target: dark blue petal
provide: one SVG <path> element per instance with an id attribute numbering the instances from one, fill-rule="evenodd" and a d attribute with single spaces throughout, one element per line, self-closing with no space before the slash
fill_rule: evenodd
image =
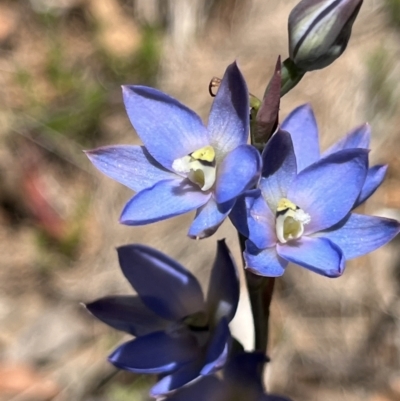
<path id="1" fill-rule="evenodd" d="M 201 375 L 208 375 L 214 373 L 223 367 L 227 360 L 230 346 L 231 342 L 231 337 L 227 321 L 224 317 L 218 324 L 212 334 L 212 338 L 208 345 L 206 357 L 204 366 L 201 371 Z"/>
<path id="2" fill-rule="evenodd" d="M 142 336 L 146 334 L 164 329 L 169 322 L 161 318 L 143 304 L 137 296 L 110 296 L 95 301 L 86 305 L 86 307 L 94 316 L 115 329 L 125 331 L 135 336 Z"/>
<path id="3" fill-rule="evenodd" d="M 202 358 L 200 357 L 190 363 L 186 364 L 176 371 L 164 377 L 160 380 L 151 388 L 150 392 L 150 396 L 156 398 L 164 396 L 174 392 L 184 386 L 190 384 L 191 387 L 193 381 L 196 382 L 200 375 L 200 373 Z"/>
<path id="4" fill-rule="evenodd" d="M 149 152 L 157 161 L 167 169 L 171 169 L 173 161 L 186 155 L 209 144 L 209 140 L 207 131 L 198 115 L 176 100 L 160 91 L 153 88 L 141 86 L 123 86 L 123 97 L 128 116 L 133 126 Z"/>
<path id="5" fill-rule="evenodd" d="M 237 203 L 231 214 L 231 220 L 236 227 L 245 237 L 249 239 L 260 249 L 268 248 L 275 245 L 277 240 L 275 230 L 275 217 L 266 203 L 259 190 L 248 191 L 247 196 L 240 197 Z"/>
<path id="6" fill-rule="evenodd" d="M 190 362 L 197 359 L 199 355 L 199 351 L 196 340 L 190 335 L 174 336 L 170 336 L 163 332 L 155 332 L 123 344 L 114 351 L 109 357 L 109 361 L 118 368 L 137 373 L 158 374 L 171 372 L 180 368 Z"/>
<path id="7" fill-rule="evenodd" d="M 248 191 L 237 199 L 233 208 L 229 216 L 232 223 L 238 231 L 240 233 L 247 238 L 249 237 L 249 231 L 247 219 L 248 217 L 247 209 L 248 211 L 247 198 L 251 197 L 250 204 L 253 202 L 253 198 L 256 198 L 260 196 L 261 192 L 258 188 L 254 190 L 250 190 Z"/>
<path id="8" fill-rule="evenodd" d="M 162 253 L 152 248 L 142 245 L 136 244 L 122 246 L 117 249 L 121 268 L 125 276 L 136 291 L 145 305 L 158 315 L 169 320 L 179 320 L 198 312 L 204 311 L 204 302 L 201 288 L 196 278 L 186 269 L 174 260 Z"/>
<path id="9" fill-rule="evenodd" d="M 261 170 L 261 158 L 259 153 L 253 146 L 247 145 L 241 145 L 236 148 L 227 155 L 218 167 L 217 172 L 215 196 L 217 203 L 221 204 L 234 199 L 246 190 L 251 188 L 258 181 Z"/>
<path id="10" fill-rule="evenodd" d="M 281 198 L 286 198 L 288 189 L 296 176 L 296 159 L 293 148 L 291 136 L 286 131 L 278 131 L 270 140 L 267 144 L 262 154 L 263 164 L 262 177 L 259 185 L 264 197 L 272 211 L 275 213 L 278 203 Z"/>
<path id="11" fill-rule="evenodd" d="M 210 198 L 206 204 L 202 206 L 197 210 L 195 218 L 190 227 L 188 234 L 192 238 L 203 238 L 208 237 L 215 233 L 218 228 L 229 214 L 235 202 L 235 200 L 230 201 L 223 204 L 217 204 L 214 198 L 210 196 Z"/>
<path id="12" fill-rule="evenodd" d="M 313 163 L 319 160 L 320 156 L 318 133 L 318 128 L 312 108 L 309 104 L 305 104 L 292 111 L 281 124 L 281 129 L 290 133 L 292 138 L 294 150 L 296 156 L 298 173 Z"/>
<path id="13" fill-rule="evenodd" d="M 156 183 L 153 187 L 143 190 L 136 195 L 125 205 L 120 218 L 120 223 L 128 225 L 143 225 L 163 220 L 183 214 L 198 208 L 206 203 L 212 194 L 203 192 L 196 186 L 188 181 L 189 180 L 167 180 Z"/>
<path id="14" fill-rule="evenodd" d="M 211 273 L 207 297 L 206 301 L 208 313 L 213 324 L 217 324 L 223 317 L 229 322 L 232 320 L 236 312 L 239 299 L 239 279 L 236 265 L 232 255 L 224 240 L 220 240 L 218 243 L 217 253 Z"/>
<path id="15" fill-rule="evenodd" d="M 297 205 L 310 215 L 312 221 L 305 228 L 305 233 L 311 233 L 329 228 L 344 218 L 352 208 L 360 193 L 362 187 L 365 181 L 368 167 L 368 151 L 364 149 L 347 149 L 335 153 L 317 162 L 301 172 L 296 178 L 288 192 L 288 199 Z"/>
<path id="16" fill-rule="evenodd" d="M 361 148 L 368 149 L 370 144 L 371 130 L 369 124 L 363 124 L 353 130 L 340 140 L 333 145 L 321 155 L 324 157 L 341 150 L 355 148 Z"/>
<path id="17" fill-rule="evenodd" d="M 239 145 L 246 144 L 249 132 L 249 98 L 246 84 L 242 75 L 235 62 L 234 63 L 227 68 L 213 103 L 210 113 L 208 125 L 212 145 L 215 149 L 217 154 L 217 158 L 222 156 L 233 150 Z"/>
<path id="18" fill-rule="evenodd" d="M 159 181 L 169 179 L 177 178 L 177 175 L 166 170 L 148 154 L 144 147 L 124 145 L 114 146 L 101 147 L 93 150 L 87 151 L 86 154 L 95 167 L 104 174 L 120 183 L 137 192 L 150 187 Z"/>
<path id="19" fill-rule="evenodd" d="M 352 213 L 348 219 L 329 230 L 318 233 L 318 235 L 329 239 L 340 247 L 346 259 L 354 258 L 369 253 L 391 241 L 400 231 L 400 223 L 396 220 L 372 216 L 363 215 Z"/>
<path id="20" fill-rule="evenodd" d="M 181 389 L 180 389 L 170 396 L 168 397 L 168 401 L 224 401 L 220 394 L 221 390 L 221 382 L 215 376 L 205 376 L 200 379 Z M 151 391 L 151 395 L 154 396 L 161 395 L 167 393 L 170 386 L 163 383 L 167 377 L 166 377 L 154 386 Z M 172 380 L 170 376 L 168 376 L 168 380 Z M 164 386 L 160 385 L 164 384 Z"/>
<path id="21" fill-rule="evenodd" d="M 365 182 L 363 186 L 360 194 L 354 206 L 354 208 L 358 206 L 369 198 L 376 190 L 382 183 L 385 177 L 387 171 L 388 165 L 377 165 L 368 169 L 367 176 Z"/>
<path id="22" fill-rule="evenodd" d="M 246 264 L 246 268 L 258 275 L 270 277 L 277 277 L 283 275 L 286 265 L 287 267 L 288 262 L 284 259 L 279 256 L 276 250 L 276 246 L 275 246 L 261 250 L 256 247 L 251 241 L 246 241 L 246 248 L 244 253 L 244 257 Z"/>
<path id="23" fill-rule="evenodd" d="M 249 238 L 260 250 L 276 244 L 275 225 L 275 217 L 266 203 L 261 193 L 260 189 L 246 191 L 245 194 L 237 199 L 236 203 L 229 216 L 234 226 L 245 238 Z"/>
<path id="24" fill-rule="evenodd" d="M 312 238 L 303 236 L 302 238 L 295 241 L 290 241 L 285 244 L 278 244 L 277 249 L 279 255 L 283 258 L 290 262 L 295 263 L 319 274 L 329 277 L 337 277 L 342 274 L 345 266 L 345 259 L 342 250 L 333 242 L 325 238 Z"/>

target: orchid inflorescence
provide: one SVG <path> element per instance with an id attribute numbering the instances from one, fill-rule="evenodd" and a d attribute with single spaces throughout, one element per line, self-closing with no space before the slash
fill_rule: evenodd
<path id="1" fill-rule="evenodd" d="M 251 301 L 264 291 L 269 291 L 271 299 L 273 286 L 264 284 L 284 274 L 289 261 L 326 277 L 337 277 L 343 274 L 347 260 L 369 253 L 393 239 L 400 230 L 400 223 L 394 220 L 355 213 L 354 209 L 370 197 L 383 181 L 388 166 L 369 166 L 370 127 L 366 124 L 357 127 L 328 149 L 320 153 L 317 124 L 311 106 L 304 105 L 297 108 L 279 124 L 278 114 L 270 112 L 266 108 L 279 105 L 279 98 L 296 85 L 307 71 L 325 67 L 342 54 L 349 41 L 352 25 L 362 4 L 361 0 L 303 0 L 294 9 L 289 19 L 290 57 L 278 66 L 280 70 L 268 87 L 263 101 L 250 103 L 246 82 L 236 63 L 230 64 L 218 86 L 206 127 L 197 114 L 173 98 L 156 89 L 143 86 L 123 86 L 123 98 L 128 116 L 144 146 L 126 145 L 107 146 L 85 152 L 90 160 L 100 171 L 136 192 L 123 208 L 119 222 L 131 226 L 150 224 L 195 210 L 195 217 L 187 233 L 192 238 L 204 238 L 213 235 L 228 216 L 239 233 Z M 118 368 L 141 374 L 157 374 L 159 379 L 149 392 L 154 398 L 165 397 L 171 400 L 256 400 L 283 401 L 287 398 L 265 393 L 261 374 L 267 361 L 265 340 L 256 337 L 254 352 L 245 352 L 239 342 L 231 336 L 228 325 L 235 315 L 239 298 L 239 283 L 237 267 L 223 239 L 218 244 L 206 298 L 193 274 L 174 260 L 154 249 L 140 244 L 123 245 L 117 249 L 121 270 L 138 295 L 109 296 L 88 304 L 87 309 L 96 317 L 112 327 L 129 333 L 136 338 L 119 346 L 108 358 Z M 267 326 L 269 304 L 254 301 L 252 305 L 255 329 Z M 264 146 L 247 142 L 255 129 Z M 280 90 L 274 92 L 273 80 L 280 76 Z"/>

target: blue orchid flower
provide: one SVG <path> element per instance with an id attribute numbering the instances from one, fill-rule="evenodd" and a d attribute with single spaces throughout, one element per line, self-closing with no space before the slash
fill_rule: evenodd
<path id="1" fill-rule="evenodd" d="M 239 298 L 239 284 L 236 267 L 225 242 L 221 239 L 218 243 L 217 252 L 211 275 L 207 299 L 205 300 L 200 286 L 196 278 L 187 270 L 174 260 L 154 249 L 143 245 L 126 245 L 117 249 L 120 265 L 123 273 L 137 293 L 137 296 L 112 296 L 100 299 L 87 305 L 87 309 L 96 317 L 110 326 L 134 335 L 135 339 L 119 346 L 109 357 L 109 361 L 119 368 L 138 373 L 160 375 L 160 380 L 151 388 L 151 395 L 155 397 L 164 395 L 201 376 L 211 374 L 223 366 L 228 356 L 231 339 L 228 324 L 235 315 Z"/>
<path id="2" fill-rule="evenodd" d="M 291 135 L 284 131 L 278 131 L 269 141 L 262 154 L 263 168 L 259 189 L 249 191 L 237 204 L 231 215 L 231 219 L 239 231 L 248 238 L 244 255 L 247 267 L 257 274 L 267 276 L 281 276 L 290 261 L 320 274 L 330 277 L 340 276 L 343 272 L 346 260 L 366 254 L 389 242 L 400 231 L 400 224 L 395 220 L 350 213 L 363 190 L 368 171 L 368 150 L 356 148 L 340 150 L 322 158 L 315 156 L 314 163 L 299 169 L 297 156 L 301 154 L 300 149 L 295 153 Z M 312 153 L 307 149 L 306 154 Z"/>
<path id="3" fill-rule="evenodd" d="M 201 238 L 213 234 L 232 209 L 237 197 L 257 182 L 261 168 L 261 159 L 255 148 L 247 144 L 249 132 L 249 98 L 245 80 L 234 62 L 227 68 L 212 106 L 207 127 L 204 126 L 199 116 L 176 100 L 160 91 L 152 88 L 140 86 L 123 86 L 123 93 L 125 105 L 130 121 L 145 146 L 132 146 L 128 145 L 103 147 L 87 152 L 88 157 L 100 171 L 138 193 L 124 206 L 119 222 L 129 225 L 143 225 L 173 217 L 197 209 L 195 218 L 189 230 L 189 236 Z"/>
<path id="4" fill-rule="evenodd" d="M 276 395 L 264 393 L 261 374 L 262 370 L 262 366 L 267 360 L 265 356 L 261 353 L 254 352 L 252 353 L 241 353 L 236 355 L 228 362 L 223 371 L 223 378 L 221 379 L 214 376 L 208 376 L 179 391 L 167 398 L 167 401 L 233 401 L 237 400 L 256 401 L 290 401 L 289 399 Z"/>
<path id="5" fill-rule="evenodd" d="M 306 104 L 295 108 L 285 119 L 281 125 L 281 129 L 290 133 L 292 140 L 297 163 L 297 168 L 299 172 L 323 157 L 325 157 L 340 150 L 354 148 L 369 149 L 371 138 L 371 130 L 369 124 L 364 124 L 354 129 L 320 155 L 320 150 L 317 123 L 312 109 L 310 105 Z M 383 182 L 388 166 L 386 165 L 376 165 L 368 169 L 367 176 L 360 194 L 355 203 L 354 207 L 358 206 L 370 197 Z"/>

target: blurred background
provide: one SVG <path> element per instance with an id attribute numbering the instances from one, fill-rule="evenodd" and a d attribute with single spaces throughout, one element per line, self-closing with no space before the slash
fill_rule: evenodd
<path id="1" fill-rule="evenodd" d="M 118 224 L 119 213 L 132 192 L 97 172 L 81 151 L 106 144 L 140 143 L 124 112 L 120 84 L 143 84 L 158 87 L 179 99 L 206 119 L 212 100 L 207 91 L 211 77 L 222 76 L 227 65 L 237 59 L 251 92 L 261 98 L 279 54 L 287 58 L 287 18 L 297 0 L 0 0 L 0 401 L 142 401 L 154 379 L 116 371 L 105 358 L 118 343 L 129 338 L 94 320 L 80 304 L 107 295 L 131 292 L 118 267 L 115 246 L 133 242 L 146 243 L 164 251 L 195 272 L 206 286 L 217 239 L 226 237 L 239 263 L 240 254 L 232 226 L 227 221 L 214 237 L 198 242 L 185 238 L 192 214 L 144 227 L 126 227 Z M 343 278 L 328 280 L 294 266 L 277 282 L 271 317 L 270 363 L 267 376 L 270 390 L 290 396 L 295 400 L 400 401 L 400 263 L 399 240 L 370 255 L 349 263 Z M 371 164 L 390 163 L 390 168 L 384 184 L 360 212 L 399 218 L 400 200 L 400 0 L 365 0 L 345 54 L 327 69 L 307 74 L 297 87 L 281 100 L 281 119 L 299 104 L 312 103 L 321 132 L 323 149 L 357 125 L 369 121 L 373 130 Z M 251 348 L 251 322 L 245 295 L 232 329 Z"/>

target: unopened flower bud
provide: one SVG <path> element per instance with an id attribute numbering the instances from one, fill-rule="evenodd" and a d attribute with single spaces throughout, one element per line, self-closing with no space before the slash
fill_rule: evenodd
<path id="1" fill-rule="evenodd" d="M 356 18 L 362 4 L 364 0 L 302 0 L 292 11 L 289 17 L 289 51 L 290 57 L 296 66 L 303 71 L 309 71 L 323 68 L 329 65 L 343 53 L 347 46 L 351 33 L 352 26 Z"/>

